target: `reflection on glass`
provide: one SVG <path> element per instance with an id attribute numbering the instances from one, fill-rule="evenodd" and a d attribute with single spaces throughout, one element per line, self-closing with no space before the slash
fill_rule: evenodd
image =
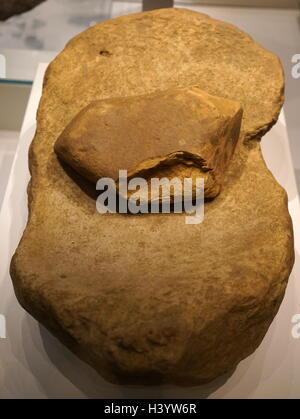
<path id="1" fill-rule="evenodd" d="M 99 22 L 121 15 L 138 12 L 142 10 L 142 0 L 126 1 L 102 0 L 47 0 L 35 8 L 23 14 L 14 16 L 3 22 L 0 22 L 0 48 L 11 49 L 58 51 L 62 49 L 68 40 L 85 29 Z"/>

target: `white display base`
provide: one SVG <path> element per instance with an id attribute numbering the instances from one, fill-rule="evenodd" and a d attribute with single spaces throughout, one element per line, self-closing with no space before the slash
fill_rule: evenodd
<path id="1" fill-rule="evenodd" d="M 9 274 L 10 260 L 18 244 L 27 221 L 27 195 L 26 190 L 29 179 L 28 162 L 28 149 L 35 132 L 35 116 L 41 93 L 43 77 L 46 65 L 42 64 L 38 69 L 24 121 L 20 139 L 2 208 L 0 215 L 0 253 L 1 257 L 0 270 L 0 315 L 5 315 L 7 324 L 6 339 L 0 339 L 0 399 L 7 398 L 205 398 L 300 398 L 300 339 L 292 338 L 292 317 L 300 311 L 300 209 L 286 128 L 283 113 L 278 123 L 263 140 L 263 151 L 268 166 L 280 184 L 287 190 L 289 197 L 289 208 L 294 222 L 296 254 L 296 262 L 289 283 L 285 298 L 277 316 L 260 346 L 253 355 L 242 361 L 233 373 L 205 386 L 186 388 L 171 386 L 152 387 L 124 386 L 113 385 L 105 381 L 91 368 L 77 358 L 36 321 L 21 308 L 16 299 Z"/>

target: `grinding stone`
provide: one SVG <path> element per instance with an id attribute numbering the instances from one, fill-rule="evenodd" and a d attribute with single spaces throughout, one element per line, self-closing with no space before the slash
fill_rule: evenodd
<path id="1" fill-rule="evenodd" d="M 206 382 L 233 368 L 259 346 L 280 306 L 294 261 L 292 224 L 287 207 L 287 196 L 266 167 L 261 154 L 259 139 L 276 121 L 283 102 L 284 79 L 281 64 L 275 55 L 256 44 L 248 35 L 231 25 L 214 20 L 205 15 L 182 9 L 166 9 L 126 16 L 99 24 L 74 38 L 48 68 L 37 118 L 37 132 L 30 151 L 30 168 L 32 175 L 29 191 L 29 222 L 11 265 L 11 274 L 17 296 L 22 306 L 81 358 L 89 363 L 107 379 L 115 382 L 146 384 L 168 382 L 189 385 Z M 92 101 L 115 97 L 125 97 L 196 84 L 210 94 L 235 100 L 242 104 L 244 111 L 241 135 L 234 155 L 225 176 L 222 193 L 206 205 L 204 223 L 197 225 L 185 225 L 185 214 L 157 214 L 141 216 L 114 214 L 101 215 L 96 212 L 94 191 L 81 177 L 59 162 L 53 148 L 56 139 L 78 112 Z"/>
<path id="2" fill-rule="evenodd" d="M 184 88 L 170 89 L 154 94 L 111 99 L 93 102 L 79 113 L 65 129 L 56 142 L 54 148 L 59 157 L 87 179 L 95 183 L 101 178 L 106 177 L 118 181 L 120 169 L 128 171 L 128 179 L 142 177 L 148 181 L 148 190 L 151 191 L 151 178 L 164 178 L 173 179 L 178 176 L 180 183 L 185 177 L 194 179 L 201 177 L 205 179 L 205 198 L 214 198 L 220 191 L 226 169 L 235 149 L 239 136 L 242 117 L 242 107 L 236 102 L 210 95 L 195 86 Z"/>

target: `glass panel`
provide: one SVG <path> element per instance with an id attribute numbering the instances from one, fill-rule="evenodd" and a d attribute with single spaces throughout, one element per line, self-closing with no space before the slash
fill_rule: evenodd
<path id="1" fill-rule="evenodd" d="M 299 8 L 299 0 L 175 0 L 175 4 L 200 5 L 202 4 L 206 6 L 211 5 L 231 6 L 252 7 L 263 7 L 280 8 Z"/>
<path id="2" fill-rule="evenodd" d="M 29 82 L 33 80 L 36 68 L 38 62 L 47 62 L 53 59 L 56 54 L 63 49 L 66 43 L 74 36 L 89 27 L 99 22 L 121 15 L 138 12 L 142 11 L 142 0 L 127 1 L 101 0 L 46 0 L 31 10 L 21 14 L 12 16 L 4 21 L 0 22 L 0 54 L 6 58 L 6 81 L 11 80 L 25 81 Z M 0 2 L 0 12 L 2 6 Z"/>

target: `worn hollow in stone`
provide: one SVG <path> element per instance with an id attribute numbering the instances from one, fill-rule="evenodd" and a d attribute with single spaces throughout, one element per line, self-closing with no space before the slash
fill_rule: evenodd
<path id="1" fill-rule="evenodd" d="M 105 378 L 116 383 L 172 383 L 191 385 L 206 382 L 232 369 L 259 346 L 277 312 L 284 295 L 294 259 L 292 222 L 287 207 L 287 195 L 267 168 L 262 156 L 259 139 L 276 123 L 283 101 L 284 79 L 279 59 L 237 28 L 199 13 L 182 9 L 163 9 L 119 18 L 96 25 L 71 40 L 63 51 L 48 67 L 37 117 L 37 131 L 30 150 L 30 168 L 32 176 L 29 189 L 29 221 L 11 265 L 11 272 L 16 294 L 23 307 L 82 359 L 89 363 Z M 206 93 L 239 102 L 244 110 L 240 136 L 235 151 L 226 171 L 221 193 L 213 200 L 205 204 L 205 218 L 201 225 L 185 225 L 185 214 L 159 214 L 137 215 L 111 214 L 101 215 L 96 212 L 94 186 L 60 161 L 54 151 L 54 144 L 62 132 L 80 111 L 94 101 L 143 95 L 188 86 L 198 86 Z"/>

